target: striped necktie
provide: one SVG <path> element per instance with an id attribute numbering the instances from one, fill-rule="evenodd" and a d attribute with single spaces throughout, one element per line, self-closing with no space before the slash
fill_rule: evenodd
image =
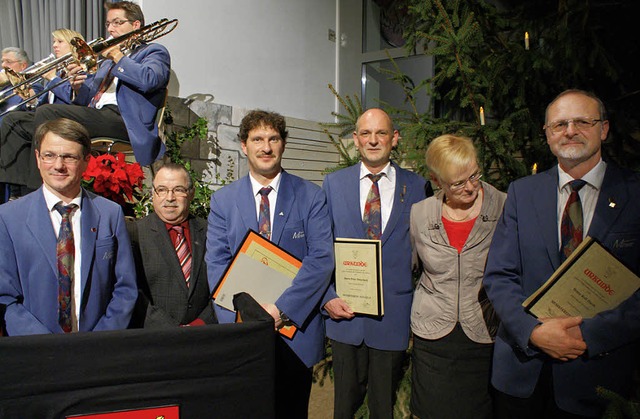
<path id="1" fill-rule="evenodd" d="M 192 260 L 192 256 L 185 236 L 183 227 L 179 225 L 172 226 L 172 228 L 177 234 L 175 245 L 176 253 L 188 288 L 190 285 L 190 281 Z"/>
<path id="2" fill-rule="evenodd" d="M 62 220 L 59 231 L 56 248 L 57 257 L 58 283 L 59 323 L 65 333 L 77 330 L 76 322 L 72 320 L 75 316 L 75 305 L 72 296 L 72 287 L 74 276 L 74 267 L 75 249 L 72 225 L 70 219 L 71 214 L 79 205 L 73 204 L 65 206 L 60 202 L 53 207 L 62 215 Z"/>
<path id="3" fill-rule="evenodd" d="M 363 222 L 366 224 L 367 228 L 366 232 L 369 239 L 380 239 L 382 232 L 381 203 L 378 182 L 385 173 L 380 173 L 375 175 L 371 174 L 366 175 L 372 180 L 372 185 L 367 197 L 363 218 Z"/>
<path id="4" fill-rule="evenodd" d="M 587 183 L 583 180 L 579 179 L 570 182 L 571 193 L 566 204 L 561 221 L 561 260 L 565 260 L 583 240 L 583 214 L 581 201 L 578 191 Z"/>

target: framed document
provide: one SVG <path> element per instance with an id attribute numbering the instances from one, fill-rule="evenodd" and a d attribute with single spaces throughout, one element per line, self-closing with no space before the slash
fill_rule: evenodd
<path id="1" fill-rule="evenodd" d="M 376 316 L 384 316 L 384 307 L 382 277 L 382 246 L 380 240 L 373 240 L 342 238 L 336 238 L 334 243 L 335 257 L 335 285 L 337 294 L 346 301 L 355 313 Z"/>
<path id="2" fill-rule="evenodd" d="M 550 317 L 581 316 L 585 318 L 590 318 L 603 311 L 612 309 L 631 296 L 640 286 L 640 278 L 629 269 L 605 248 L 593 238 L 587 236 L 583 241 L 556 271 L 545 284 L 524 301 L 523 305 L 526 311 L 538 318 Z"/>
<path id="3" fill-rule="evenodd" d="M 253 230 L 249 230 L 245 236 L 240 246 L 225 271 L 213 294 L 216 304 L 234 312 L 233 301 L 233 296 L 240 292 L 247 292 L 259 303 L 274 303 L 291 284 L 299 269 L 302 265 L 302 262 L 275 244 L 263 237 Z M 292 325 L 280 328 L 280 334 L 292 339 L 297 329 Z"/>

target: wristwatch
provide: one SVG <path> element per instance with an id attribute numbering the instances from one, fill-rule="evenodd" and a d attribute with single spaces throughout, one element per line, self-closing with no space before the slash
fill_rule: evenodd
<path id="1" fill-rule="evenodd" d="M 289 317 L 281 310 L 279 310 L 279 314 L 280 322 L 281 322 L 278 328 L 282 328 L 282 327 L 291 325 L 292 323 Z"/>

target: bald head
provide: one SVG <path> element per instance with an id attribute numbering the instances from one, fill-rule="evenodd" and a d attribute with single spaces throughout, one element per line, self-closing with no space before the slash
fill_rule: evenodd
<path id="1" fill-rule="evenodd" d="M 364 112 L 358 119 L 356 123 L 356 130 L 353 135 L 354 142 L 361 156 L 361 161 L 369 171 L 375 174 L 382 170 L 389 162 L 392 149 L 397 145 L 399 136 L 398 131 L 393 129 L 393 124 L 388 114 L 380 108 L 373 108 Z"/>

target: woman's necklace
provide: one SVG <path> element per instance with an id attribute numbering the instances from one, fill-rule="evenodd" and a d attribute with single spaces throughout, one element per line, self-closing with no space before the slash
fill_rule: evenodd
<path id="1" fill-rule="evenodd" d="M 452 213 L 452 209 L 446 202 L 442 203 L 446 213 L 447 218 L 455 222 L 460 222 L 468 220 L 474 213 L 478 202 L 482 200 L 481 190 L 479 190 L 476 198 L 472 206 L 468 210 L 469 212 L 462 218 L 458 218 L 454 217 Z"/>

